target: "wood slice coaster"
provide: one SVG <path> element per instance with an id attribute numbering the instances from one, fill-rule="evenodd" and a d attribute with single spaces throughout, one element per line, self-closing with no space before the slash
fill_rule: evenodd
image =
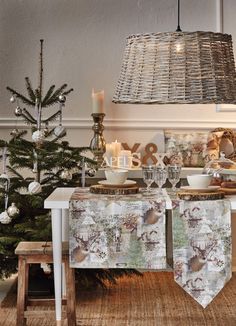
<path id="1" fill-rule="evenodd" d="M 222 187 L 219 189 L 225 193 L 225 195 L 235 195 L 236 193 L 236 188 L 222 188 Z"/>
<path id="2" fill-rule="evenodd" d="M 202 193 L 194 192 L 181 191 L 177 193 L 178 198 L 183 200 L 192 201 L 209 200 L 214 200 L 223 199 L 225 194 L 223 191 L 219 191 L 210 193 L 208 193 L 200 192 Z"/>
<path id="3" fill-rule="evenodd" d="M 124 195 L 137 194 L 139 191 L 139 187 L 135 186 L 127 187 L 121 188 L 123 187 L 116 188 L 111 186 L 111 187 L 100 185 L 92 185 L 90 188 L 90 192 L 96 194 L 115 195 Z"/>

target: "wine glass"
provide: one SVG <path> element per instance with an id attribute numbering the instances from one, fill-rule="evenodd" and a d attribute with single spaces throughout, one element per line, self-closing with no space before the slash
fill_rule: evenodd
<path id="1" fill-rule="evenodd" d="M 151 192 L 151 186 L 155 179 L 155 166 L 153 165 L 144 165 L 143 167 L 142 165 L 142 170 L 143 180 L 147 186 L 146 188 L 146 192 L 149 193 Z"/>
<path id="2" fill-rule="evenodd" d="M 167 172 L 166 168 L 161 166 L 157 166 L 156 169 L 155 178 L 155 182 L 157 185 L 159 189 L 160 192 L 162 187 L 165 183 L 167 178 Z"/>
<path id="3" fill-rule="evenodd" d="M 179 182 L 180 178 L 181 170 L 181 166 L 179 165 L 169 165 L 167 169 L 168 169 L 168 179 L 172 186 L 172 191 L 175 192 L 176 190 L 176 184 Z"/>

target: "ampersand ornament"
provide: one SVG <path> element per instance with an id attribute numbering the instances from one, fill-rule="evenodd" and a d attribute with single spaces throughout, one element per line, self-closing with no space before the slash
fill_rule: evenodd
<path id="1" fill-rule="evenodd" d="M 152 143 L 150 143 L 146 145 L 145 150 L 146 154 L 143 158 L 142 162 L 143 164 L 147 164 L 152 162 L 152 164 L 156 164 L 157 163 L 157 159 L 155 155 L 153 155 L 157 153 L 157 148 L 156 144 Z"/>

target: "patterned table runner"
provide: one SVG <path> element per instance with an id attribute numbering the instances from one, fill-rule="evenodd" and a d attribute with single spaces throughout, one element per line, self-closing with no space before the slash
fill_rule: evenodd
<path id="1" fill-rule="evenodd" d="M 77 188 L 70 201 L 70 263 L 72 268 L 127 268 L 164 270 L 168 268 L 166 260 L 166 222 L 165 213 L 167 197 L 154 194 L 147 196 L 140 193 L 135 195 L 124 196 L 104 195 L 91 194 L 88 188 Z M 205 201 L 191 201 L 173 200 L 172 220 L 173 246 L 174 274 L 175 281 L 201 305 L 205 308 L 220 291 L 231 277 L 231 217 L 230 204 L 229 200 Z"/>
<path id="2" fill-rule="evenodd" d="M 173 242 L 174 274 L 175 281 L 201 305 L 205 308 L 221 290 L 232 275 L 231 268 L 231 217 L 230 202 L 227 200 L 216 200 L 214 201 L 173 201 L 173 218 L 172 222 Z"/>
<path id="3" fill-rule="evenodd" d="M 140 194 L 125 196 L 103 195 L 91 194 L 88 189 L 78 188 L 71 198 L 70 207 L 70 263 L 72 267 L 81 268 L 126 268 L 149 269 L 166 269 L 166 246 L 165 223 L 165 200 L 156 195 L 145 196 Z"/>

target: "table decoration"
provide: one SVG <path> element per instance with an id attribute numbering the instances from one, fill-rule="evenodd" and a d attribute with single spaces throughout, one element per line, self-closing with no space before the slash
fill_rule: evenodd
<path id="1" fill-rule="evenodd" d="M 173 225 L 172 229 L 173 235 L 174 278 L 177 283 L 204 308 L 208 305 L 230 279 L 232 275 L 231 270 L 231 221 L 230 202 L 226 200 L 215 200 L 213 206 L 212 201 L 197 201 L 191 202 L 182 200 L 173 202 Z"/>
<path id="2" fill-rule="evenodd" d="M 180 199 L 188 201 L 197 201 L 212 200 L 216 200 L 223 199 L 225 195 L 226 194 L 222 191 L 216 190 L 218 191 L 208 191 L 210 192 L 204 191 L 197 191 L 199 190 L 191 191 L 181 190 L 177 192 L 177 197 Z"/>
<path id="3" fill-rule="evenodd" d="M 90 147 L 92 152 L 93 152 L 95 160 L 97 161 L 98 165 L 101 165 L 103 161 L 103 156 L 105 152 L 106 148 L 106 145 L 105 140 L 103 136 L 103 132 L 104 128 L 103 124 L 103 120 L 105 116 L 105 114 L 103 113 L 92 113 L 92 117 L 94 122 L 92 129 L 94 131 L 94 135 L 92 139 L 91 138 Z"/>
<path id="4" fill-rule="evenodd" d="M 70 203 L 70 262 L 72 267 L 79 268 L 143 268 L 166 269 L 165 212 L 165 202 L 164 197 L 159 197 L 155 196 L 144 197 L 140 194 L 125 196 L 110 196 L 91 194 L 88 189 L 85 192 L 78 189 L 72 196 Z"/>
<path id="5" fill-rule="evenodd" d="M 107 185 L 100 184 L 98 185 L 92 185 L 90 188 L 90 192 L 94 194 L 111 195 L 127 195 L 136 194 L 139 192 L 139 188 L 136 184 L 132 185 L 122 186 L 121 185 L 117 186 Z"/>

